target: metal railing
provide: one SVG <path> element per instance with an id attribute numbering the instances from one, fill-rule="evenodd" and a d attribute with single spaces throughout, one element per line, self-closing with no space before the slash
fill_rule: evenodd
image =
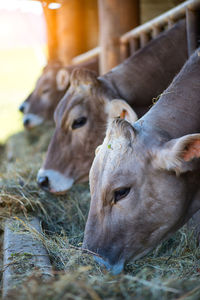
<path id="1" fill-rule="evenodd" d="M 197 46 L 197 35 L 200 34 L 200 0 L 188 0 L 179 5 L 163 14 L 137 27 L 121 36 L 120 41 L 120 46 L 121 62 L 127 58 L 139 49 L 147 45 L 150 41 L 156 37 L 162 32 L 167 30 L 182 18 L 186 18 L 187 30 L 188 52 L 189 56 Z M 99 59 L 100 50 L 100 46 L 95 48 L 78 56 L 77 56 L 72 59 L 72 64 L 74 65 L 88 62 L 94 58 Z"/>
<path id="2" fill-rule="evenodd" d="M 168 29 L 175 23 L 181 19 L 186 17 L 187 21 L 188 46 L 189 55 L 194 49 L 195 45 L 194 39 L 195 39 L 194 32 L 198 31 L 196 29 L 198 14 L 199 9 L 200 11 L 200 0 L 189 0 L 168 11 L 146 23 L 137 27 L 121 36 L 120 41 L 120 47 L 121 59 L 122 61 L 139 49 L 143 47 L 152 39 L 156 37 L 163 31 Z"/>

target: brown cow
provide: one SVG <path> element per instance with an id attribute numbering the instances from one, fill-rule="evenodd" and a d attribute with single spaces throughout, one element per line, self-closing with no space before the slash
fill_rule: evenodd
<path id="1" fill-rule="evenodd" d="M 42 74 L 37 82 L 34 90 L 22 104 L 20 105 L 19 110 L 24 113 L 23 123 L 25 128 L 29 129 L 39 125 L 46 121 L 53 121 L 53 115 L 55 108 L 66 92 L 69 86 L 69 78 L 71 73 L 75 66 L 64 66 L 59 62 L 52 62 L 47 65 L 43 70 Z M 80 68 L 84 67 L 94 71 L 98 72 L 98 59 L 95 58 L 87 62 L 78 65 Z"/>
<path id="2" fill-rule="evenodd" d="M 168 85 L 175 75 L 181 68 L 186 60 L 187 56 L 185 21 L 182 20 L 167 32 L 163 33 L 156 39 L 152 41 L 144 48 L 102 77 L 97 77 L 92 71 L 78 70 L 74 70 L 71 76 L 69 89 L 55 111 L 56 130 L 49 146 L 46 158 L 42 168 L 38 174 L 38 182 L 41 187 L 51 192 L 58 193 L 63 193 L 71 187 L 73 183 L 87 181 L 90 167 L 93 161 L 95 149 L 102 141 L 105 135 L 105 131 L 109 110 L 110 99 L 118 98 L 122 98 L 132 105 L 134 109 L 139 116 L 146 111 L 152 103 L 152 98 L 161 93 Z"/>
<path id="3" fill-rule="evenodd" d="M 200 117 L 200 48 L 187 62 L 157 103 L 152 107 L 148 113 L 134 124 L 123 120 L 117 119 L 110 123 L 104 142 L 99 148 L 90 172 L 91 203 L 90 210 L 86 226 L 83 247 L 99 254 L 103 258 L 97 258 L 97 260 L 115 273 L 119 273 L 122 269 L 125 261 L 131 258 L 136 259 L 144 255 L 162 241 L 167 238 L 184 224 L 200 207 Z M 123 110 L 123 103 L 120 109 Z"/>

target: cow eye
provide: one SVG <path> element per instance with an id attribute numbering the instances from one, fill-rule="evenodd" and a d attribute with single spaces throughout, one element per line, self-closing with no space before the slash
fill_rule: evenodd
<path id="1" fill-rule="evenodd" d="M 44 94 L 48 92 L 49 92 L 49 88 L 47 88 L 43 90 L 42 93 Z"/>
<path id="2" fill-rule="evenodd" d="M 87 118 L 85 117 L 81 117 L 75 120 L 74 121 L 72 125 L 72 129 L 76 129 L 81 127 L 84 126 L 87 121 Z"/>
<path id="3" fill-rule="evenodd" d="M 114 203 L 115 203 L 122 199 L 123 198 L 124 198 L 129 194 L 130 190 L 129 186 L 128 188 L 122 188 L 118 190 L 117 189 L 114 193 Z"/>

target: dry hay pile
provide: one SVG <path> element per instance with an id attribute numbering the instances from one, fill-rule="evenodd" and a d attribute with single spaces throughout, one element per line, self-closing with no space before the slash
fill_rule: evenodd
<path id="1" fill-rule="evenodd" d="M 77 185 L 65 196 L 55 197 L 38 189 L 35 179 L 46 149 L 52 130 L 45 130 L 45 134 L 38 138 L 37 133 L 29 136 L 25 132 L 11 137 L 7 143 L 6 150 L 2 158 L 1 170 L 0 217 L 2 230 L 5 217 L 11 216 L 20 218 L 22 214 L 26 216 L 30 214 L 39 216 L 45 232 L 42 236 L 32 232 L 36 237 L 42 241 L 48 250 L 55 274 L 54 278 L 41 284 L 40 275 L 36 269 L 23 283 L 23 287 L 11 295 L 9 299 L 35 299 L 39 300 L 52 299 L 91 299 L 95 300 L 104 299 L 135 299 L 139 300 L 154 299 L 179 299 L 183 300 L 200 299 L 200 285 L 199 281 L 200 271 L 200 252 L 196 244 L 196 240 L 192 230 L 184 227 L 171 238 L 158 247 L 146 257 L 135 262 L 128 263 L 123 274 L 116 276 L 111 275 L 101 268 L 94 262 L 90 253 L 83 253 L 80 249 L 83 238 L 83 233 L 88 211 L 90 197 L 88 185 Z M 20 256 L 17 263 L 20 264 Z M 8 155 L 9 160 L 5 159 Z M 0 267 L 2 262 L 0 258 Z"/>

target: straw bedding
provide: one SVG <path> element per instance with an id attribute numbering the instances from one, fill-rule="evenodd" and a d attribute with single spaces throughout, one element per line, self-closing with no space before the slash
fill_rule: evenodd
<path id="1" fill-rule="evenodd" d="M 5 145 L 0 148 L 1 165 L 0 169 L 1 177 L 0 184 L 1 188 L 0 197 L 0 246 L 2 250 L 2 234 L 5 217 L 17 217 L 20 221 L 21 216 L 35 215 L 40 218 L 44 231 L 42 236 L 34 232 L 25 224 L 27 230 L 43 242 L 48 251 L 53 266 L 54 276 L 50 281 L 41 283 L 39 271 L 34 270 L 26 280 L 21 275 L 22 288 L 10 294 L 10 299 L 43 299 L 91 299 L 95 300 L 104 299 L 135 299 L 139 300 L 154 299 L 200 299 L 200 253 L 193 229 L 186 226 L 169 239 L 160 245 L 146 257 L 135 262 L 129 262 L 126 266 L 124 273 L 117 276 L 112 276 L 94 262 L 91 253 L 82 252 L 80 248 L 83 238 L 83 233 L 89 207 L 90 196 L 88 184 L 75 185 L 66 196 L 56 197 L 46 193 L 38 188 L 35 180 L 37 172 L 41 165 L 48 143 L 54 130 L 48 127 L 28 133 L 22 132 L 10 138 Z M 2 271 L 2 252 L 0 258 L 0 268 Z M 20 259 L 19 255 L 17 262 L 20 268 Z M 0 280 L 3 275 L 0 271 Z"/>

